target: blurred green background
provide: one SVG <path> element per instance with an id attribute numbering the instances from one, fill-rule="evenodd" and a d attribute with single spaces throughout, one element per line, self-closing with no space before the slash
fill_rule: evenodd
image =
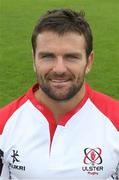
<path id="1" fill-rule="evenodd" d="M 24 94 L 32 85 L 36 81 L 32 66 L 31 41 L 31 34 L 34 26 L 36 22 L 40 15 L 44 14 L 46 10 L 54 8 L 71 8 L 75 10 L 84 10 L 86 14 L 86 18 L 89 22 L 92 28 L 94 40 L 94 45 L 95 59 L 93 67 L 92 72 L 88 75 L 87 80 L 93 88 L 97 90 L 107 94 L 119 100 L 119 34 L 119 0 L 54 0 L 0 0 L 0 107 L 1 107 L 15 99 L 20 96 Z"/>

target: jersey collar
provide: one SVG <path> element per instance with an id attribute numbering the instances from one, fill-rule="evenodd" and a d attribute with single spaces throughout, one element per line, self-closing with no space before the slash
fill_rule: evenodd
<path id="1" fill-rule="evenodd" d="M 27 94 L 28 98 L 35 107 L 45 116 L 49 123 L 53 123 L 54 125 L 55 121 L 53 114 L 46 106 L 42 104 L 35 98 L 34 93 L 37 89 L 38 91 L 39 85 L 40 84 L 35 84 L 28 92 Z M 71 110 L 64 114 L 64 115 L 60 117 L 59 122 L 58 124 L 64 126 L 65 126 L 65 125 L 70 118 L 78 111 L 80 110 L 87 100 L 89 96 L 90 88 L 88 84 L 85 84 L 86 90 L 86 92 L 83 99 L 82 100 L 78 105 Z"/>

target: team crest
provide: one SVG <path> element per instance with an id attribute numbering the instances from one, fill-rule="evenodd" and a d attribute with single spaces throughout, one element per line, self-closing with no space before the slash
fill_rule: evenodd
<path id="1" fill-rule="evenodd" d="M 82 167 L 82 171 L 83 171 L 89 174 L 90 175 L 98 175 L 100 171 L 103 171 L 103 166 L 101 165 L 103 161 L 102 158 L 102 152 L 101 148 L 85 148 L 84 151 L 84 155 L 83 162 L 84 166 Z"/>

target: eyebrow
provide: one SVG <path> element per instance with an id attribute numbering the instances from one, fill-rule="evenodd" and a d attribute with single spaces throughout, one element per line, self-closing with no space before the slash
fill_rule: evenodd
<path id="1" fill-rule="evenodd" d="M 74 52 L 70 52 L 72 53 L 67 53 L 63 55 L 67 57 L 68 56 L 75 56 L 81 58 L 82 56 L 82 54 L 80 53 Z"/>
<path id="2" fill-rule="evenodd" d="M 78 52 L 70 52 L 72 53 L 68 52 L 70 53 L 64 53 L 63 56 L 66 57 L 71 56 L 75 56 L 79 58 L 82 58 L 82 54 Z M 56 56 L 55 53 L 46 51 L 47 52 L 43 51 L 45 52 L 40 52 L 38 53 L 39 57 L 41 57 L 45 55 L 54 56 Z"/>
<path id="3" fill-rule="evenodd" d="M 45 55 L 55 56 L 55 54 L 51 52 L 40 52 L 39 51 L 38 56 L 41 57 Z"/>

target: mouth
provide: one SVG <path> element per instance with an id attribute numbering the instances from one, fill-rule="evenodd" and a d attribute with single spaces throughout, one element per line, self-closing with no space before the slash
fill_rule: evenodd
<path id="1" fill-rule="evenodd" d="M 60 79 L 54 79 L 52 80 L 53 79 L 49 80 L 55 83 L 63 83 L 68 81 L 70 80 Z"/>
<path id="2" fill-rule="evenodd" d="M 50 83 L 54 86 L 60 88 L 65 86 L 69 84 L 71 80 L 69 79 L 50 79 Z"/>

